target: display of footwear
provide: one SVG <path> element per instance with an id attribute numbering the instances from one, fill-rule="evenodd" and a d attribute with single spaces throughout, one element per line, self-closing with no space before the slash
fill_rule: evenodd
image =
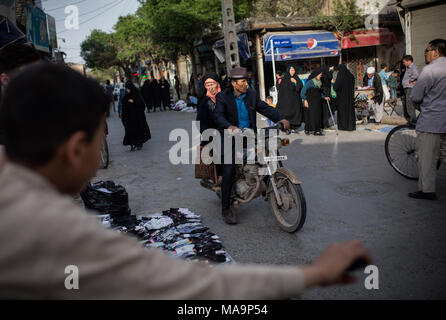
<path id="1" fill-rule="evenodd" d="M 321 132 L 315 132 L 314 135 L 317 136 L 325 136 L 325 134 Z"/>
<path id="2" fill-rule="evenodd" d="M 435 192 L 426 193 L 421 191 L 417 191 L 415 192 L 409 193 L 408 196 L 412 198 L 418 199 L 433 200 L 438 200 L 438 199 Z"/>
<path id="3" fill-rule="evenodd" d="M 222 214 L 224 221 L 228 224 L 237 224 L 237 218 L 234 212 L 230 209 L 223 209 Z"/>
<path id="4" fill-rule="evenodd" d="M 309 131 L 305 131 L 306 136 L 307 135 L 310 135 L 310 132 Z"/>

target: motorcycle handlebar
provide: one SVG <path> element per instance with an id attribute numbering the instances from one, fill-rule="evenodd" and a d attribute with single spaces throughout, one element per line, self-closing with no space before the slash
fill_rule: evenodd
<path id="1" fill-rule="evenodd" d="M 274 125 L 274 126 L 262 128 L 263 129 L 269 130 L 270 129 L 275 129 L 285 132 L 288 136 L 291 133 L 290 130 L 284 130 L 284 126 L 282 122 L 279 122 Z"/>

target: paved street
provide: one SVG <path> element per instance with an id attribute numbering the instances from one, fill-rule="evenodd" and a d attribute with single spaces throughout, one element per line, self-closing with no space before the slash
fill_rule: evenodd
<path id="1" fill-rule="evenodd" d="M 268 203 L 259 198 L 237 209 L 240 224 L 233 226 L 226 225 L 221 218 L 221 207 L 217 196 L 210 191 L 201 187 L 198 180 L 194 179 L 194 165 L 173 165 L 169 164 L 168 151 L 174 143 L 168 141 L 169 132 L 176 128 L 184 128 L 191 132 L 191 121 L 195 119 L 196 113 L 169 112 L 150 113 L 147 117 L 153 138 L 140 151 L 130 152 L 130 148 L 122 146 L 123 128 L 119 118 L 114 113 L 108 120 L 110 134 L 108 138 L 111 161 L 109 169 L 98 171 L 97 180 L 112 180 L 125 186 L 129 194 L 132 213 L 137 214 L 153 213 L 172 207 L 185 207 L 201 215 L 204 224 L 221 237 L 229 253 L 239 263 L 288 264 L 306 264 L 315 259 L 324 247 L 333 242 L 359 238 L 374 256 L 374 263 L 379 269 L 379 290 L 365 290 L 364 284 L 365 275 L 359 271 L 357 284 L 343 287 L 313 289 L 302 295 L 303 299 L 419 299 L 446 298 L 446 165 L 438 172 L 437 191 L 440 201 L 430 202 L 408 198 L 406 193 L 417 190 L 417 183 L 399 176 L 388 164 L 384 151 L 385 133 L 362 130 L 361 125 L 356 132 L 327 132 L 325 137 L 306 136 L 302 133 L 291 135 L 292 145 L 280 151 L 288 156 L 285 166 L 295 172 L 302 181 L 307 203 L 307 220 L 302 230 L 293 234 L 288 234 L 279 228 L 270 210 Z"/>

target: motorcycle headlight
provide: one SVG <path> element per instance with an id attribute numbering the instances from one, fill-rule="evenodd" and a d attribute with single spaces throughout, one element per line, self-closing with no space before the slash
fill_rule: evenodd
<path id="1" fill-rule="evenodd" d="M 290 144 L 290 140 L 287 138 L 283 138 L 285 139 L 281 139 L 281 145 L 284 146 L 288 146 Z"/>

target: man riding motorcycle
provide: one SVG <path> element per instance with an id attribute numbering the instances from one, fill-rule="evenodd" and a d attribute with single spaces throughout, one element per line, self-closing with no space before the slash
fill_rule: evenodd
<path id="1" fill-rule="evenodd" d="M 229 76 L 231 85 L 223 91 L 218 94 L 216 98 L 216 107 L 214 112 L 215 120 L 220 130 L 228 129 L 231 133 L 241 128 L 249 128 L 257 132 L 256 121 L 256 111 L 275 122 L 282 122 L 285 130 L 289 130 L 290 126 L 289 122 L 275 109 L 258 98 L 256 91 L 248 87 L 248 74 L 246 68 L 240 67 L 236 67 L 231 70 Z M 237 224 L 237 217 L 230 207 L 230 200 L 234 174 L 235 170 L 234 157 L 234 147 L 232 150 L 232 163 L 228 164 L 224 163 L 222 175 L 223 177 L 221 189 L 222 199 L 222 215 L 225 222 L 229 224 Z"/>

